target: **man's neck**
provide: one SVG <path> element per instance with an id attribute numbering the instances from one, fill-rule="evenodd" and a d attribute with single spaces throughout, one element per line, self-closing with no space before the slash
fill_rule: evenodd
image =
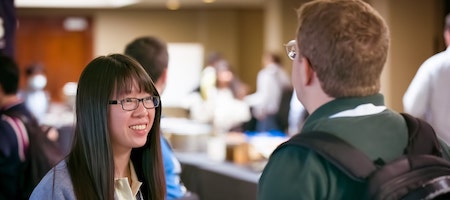
<path id="1" fill-rule="evenodd" d="M 6 95 L 1 98 L 0 99 L 0 108 L 8 107 L 15 104 L 19 103 L 21 101 L 19 97 L 16 95 Z"/>
<path id="2" fill-rule="evenodd" d="M 163 92 L 165 88 L 165 83 L 163 82 L 159 79 L 155 82 L 154 83 L 156 88 L 160 96 L 161 95 L 162 95 Z"/>

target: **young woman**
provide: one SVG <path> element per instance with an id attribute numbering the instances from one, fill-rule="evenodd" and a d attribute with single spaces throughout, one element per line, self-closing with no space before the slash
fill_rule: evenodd
<path id="1" fill-rule="evenodd" d="M 165 188 L 164 173 L 161 156 L 159 133 L 161 110 L 160 97 L 150 77 L 139 64 L 127 56 L 119 54 L 113 54 L 106 56 L 101 56 L 91 61 L 82 72 L 78 85 L 76 100 L 76 120 L 73 147 L 67 158 L 56 166 L 45 176 L 34 190 L 30 199 L 104 199 L 108 200 L 117 199 L 137 199 L 162 200 L 165 196 Z"/>

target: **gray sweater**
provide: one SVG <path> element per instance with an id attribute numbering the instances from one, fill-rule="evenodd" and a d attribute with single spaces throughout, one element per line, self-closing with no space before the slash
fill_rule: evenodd
<path id="1" fill-rule="evenodd" d="M 41 199 L 50 200 L 56 199 L 59 200 L 76 200 L 75 195 L 73 190 L 73 186 L 71 180 L 65 161 L 61 161 L 45 175 L 38 185 L 36 186 L 31 195 L 30 200 L 43 200 Z"/>

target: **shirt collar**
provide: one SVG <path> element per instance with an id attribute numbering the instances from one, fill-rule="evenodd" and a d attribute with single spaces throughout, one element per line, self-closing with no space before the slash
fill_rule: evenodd
<path id="1" fill-rule="evenodd" d="M 119 200 L 124 199 L 134 199 L 136 196 L 142 184 L 143 183 L 139 181 L 132 162 L 130 161 L 129 167 L 130 166 L 131 179 L 132 183 L 131 184 L 131 188 L 128 181 L 128 177 L 120 178 L 115 178 L 115 191 L 116 195 Z"/>

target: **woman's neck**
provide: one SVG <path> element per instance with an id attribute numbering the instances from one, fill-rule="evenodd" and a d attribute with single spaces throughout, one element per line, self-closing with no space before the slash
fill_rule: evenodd
<path id="1" fill-rule="evenodd" d="M 117 178 L 122 178 L 126 177 L 130 178 L 131 176 L 130 167 L 129 162 L 130 164 L 130 159 L 131 149 L 129 152 L 119 153 L 114 153 L 114 162 L 115 168 L 114 177 Z"/>

